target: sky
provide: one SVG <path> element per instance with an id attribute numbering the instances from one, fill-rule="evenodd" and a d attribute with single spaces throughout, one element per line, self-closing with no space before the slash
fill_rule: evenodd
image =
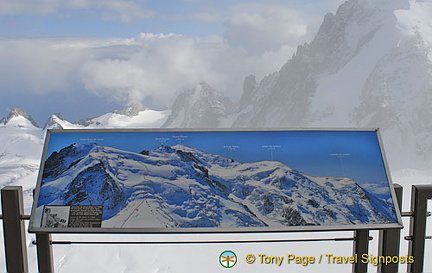
<path id="1" fill-rule="evenodd" d="M 51 114 L 62 113 L 65 118 L 71 121 L 97 116 L 138 103 L 153 109 L 160 110 L 169 108 L 177 95 L 192 88 L 203 80 L 218 91 L 235 100 L 241 96 L 244 77 L 253 74 L 259 79 L 278 70 L 295 52 L 298 45 L 311 41 L 326 13 L 335 13 L 342 0 L 295 0 L 291 1 L 273 0 L 202 1 L 192 0 L 141 1 L 127 0 L 118 1 L 110 0 L 58 0 L 11 1 L 0 0 L 0 117 L 6 116 L 13 107 L 24 108 L 42 127 Z"/>
<path id="2" fill-rule="evenodd" d="M 321 176 L 349 177 L 361 184 L 373 184 L 388 185 L 388 180 L 376 131 L 240 131 L 182 132 L 162 131 L 122 132 L 98 132 L 85 130 L 84 132 L 51 132 L 45 157 L 49 157 L 54 151 L 58 152 L 62 149 L 76 143 L 91 144 L 95 143 L 101 146 L 106 146 L 138 153 L 144 150 L 154 150 L 163 145 L 168 146 L 183 145 L 200 150 L 205 153 L 216 154 L 242 162 L 277 161 L 308 175 Z"/>

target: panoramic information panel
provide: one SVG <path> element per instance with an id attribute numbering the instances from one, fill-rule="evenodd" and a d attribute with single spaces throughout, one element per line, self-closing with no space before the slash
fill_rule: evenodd
<path id="1" fill-rule="evenodd" d="M 394 191 L 387 169 L 377 130 L 235 130 L 189 131 L 167 130 L 49 130 L 46 138 L 30 221 L 29 232 L 143 232 L 264 232 L 304 230 L 308 231 L 401 228 L 401 219 L 395 204 Z"/>

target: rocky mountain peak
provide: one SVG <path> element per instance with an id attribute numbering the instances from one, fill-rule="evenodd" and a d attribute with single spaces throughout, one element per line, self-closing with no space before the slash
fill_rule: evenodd
<path id="1" fill-rule="evenodd" d="M 51 116 L 47 121 L 45 124 L 44 129 L 61 129 L 65 128 L 59 123 L 62 123 L 67 122 L 61 113 L 56 113 L 52 115 Z"/>
<path id="2" fill-rule="evenodd" d="M 29 125 L 34 127 L 39 128 L 39 127 L 34 119 L 24 110 L 20 108 L 14 108 L 9 112 L 8 116 L 3 118 L 0 122 L 0 123 L 6 125 L 16 121 L 16 125 L 20 127 L 28 127 Z M 20 119 L 21 117 L 21 120 L 17 120 Z"/>
<path id="3" fill-rule="evenodd" d="M 255 76 L 254 75 L 250 75 L 246 77 L 245 78 L 243 86 L 243 94 L 240 100 L 239 105 L 240 109 L 244 108 L 245 105 L 252 100 L 253 95 L 253 91 L 254 91 L 258 84 Z"/>
<path id="4" fill-rule="evenodd" d="M 147 110 L 147 108 L 139 103 L 134 103 L 129 107 L 125 109 L 119 110 L 114 110 L 113 113 L 121 115 L 130 116 L 128 117 L 138 116 L 141 111 L 143 111 Z"/>
<path id="5" fill-rule="evenodd" d="M 201 128 L 213 128 L 218 127 L 221 119 L 226 116 L 234 107 L 234 105 L 229 98 L 214 90 L 210 85 L 205 82 L 201 82 L 192 89 L 181 94 L 177 97 L 173 105 L 171 114 L 168 118 L 163 127 L 178 127 Z"/>

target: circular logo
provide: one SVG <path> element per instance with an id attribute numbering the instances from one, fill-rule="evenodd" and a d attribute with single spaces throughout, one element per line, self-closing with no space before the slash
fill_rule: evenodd
<path id="1" fill-rule="evenodd" d="M 219 261 L 222 266 L 226 268 L 231 268 L 236 264 L 237 260 L 237 256 L 236 255 L 233 251 L 227 250 L 223 252 L 222 252 L 219 257 Z"/>
<path id="2" fill-rule="evenodd" d="M 246 262 L 249 264 L 251 264 L 255 262 L 255 256 L 252 254 L 247 254 L 245 258 Z"/>

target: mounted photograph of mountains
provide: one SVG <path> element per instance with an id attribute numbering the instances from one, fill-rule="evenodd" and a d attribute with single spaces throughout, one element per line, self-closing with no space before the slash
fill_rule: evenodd
<path id="1" fill-rule="evenodd" d="M 145 229 L 155 228 L 181 231 L 182 228 L 218 228 L 212 231 L 240 231 L 250 228 L 263 227 L 262 231 L 285 230 L 300 226 L 316 229 L 339 229 L 357 227 L 376 228 L 399 223 L 376 131 L 372 131 L 157 131 L 69 131 L 55 131 L 49 131 L 41 180 L 37 188 L 35 214 L 41 216 L 46 207 L 59 206 L 103 206 L 101 228 L 118 228 L 121 232 L 131 228 Z M 34 226 L 44 228 L 40 218 L 36 218 Z M 294 169 L 290 165 L 305 168 L 309 173 Z"/>

